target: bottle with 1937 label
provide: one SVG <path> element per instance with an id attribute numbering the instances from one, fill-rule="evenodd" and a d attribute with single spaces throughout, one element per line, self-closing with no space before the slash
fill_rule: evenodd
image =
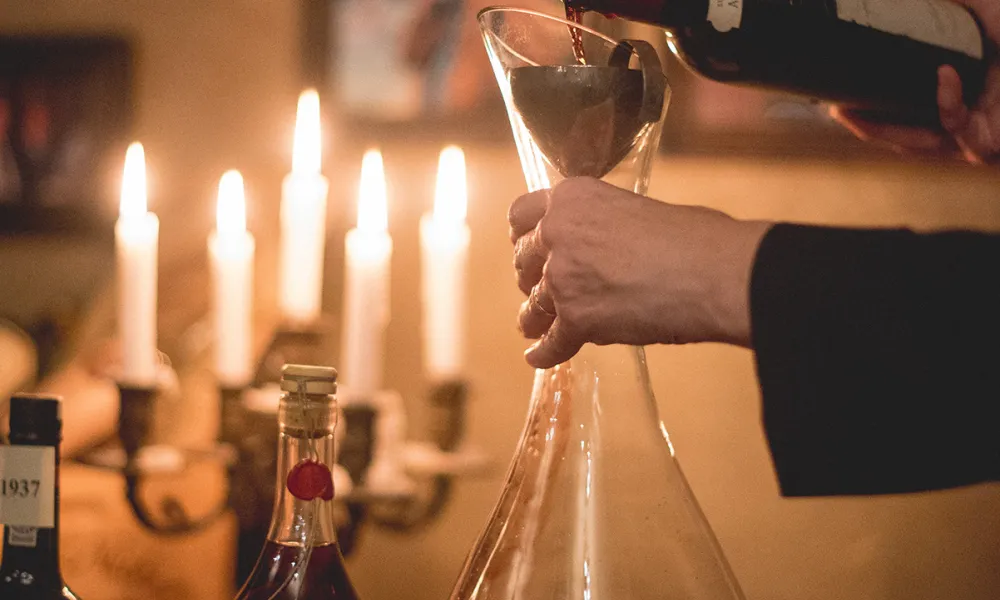
<path id="1" fill-rule="evenodd" d="M 889 120 L 926 125 L 938 124 L 937 93 L 937 68 L 951 64 L 961 76 L 966 103 L 972 103 L 983 91 L 988 63 L 995 51 L 973 14 L 951 0 L 565 0 L 568 16 L 592 11 L 655 25 L 665 29 L 670 50 L 692 70 L 713 80 L 790 92 L 844 105 L 860 111 L 869 111 Z"/>
<path id="2" fill-rule="evenodd" d="M 65 584 L 60 569 L 58 543 L 59 532 L 58 481 L 59 447 L 61 436 L 61 400 L 56 397 L 32 395 L 14 395 L 10 401 L 10 424 L 9 445 L 0 446 L 0 523 L 4 524 L 2 560 L 0 564 L 0 597 L 4 600 L 80 600 Z"/>

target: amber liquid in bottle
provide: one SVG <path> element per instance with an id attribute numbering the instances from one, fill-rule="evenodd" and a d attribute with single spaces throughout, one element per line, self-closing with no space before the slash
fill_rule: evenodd
<path id="1" fill-rule="evenodd" d="M 59 497 L 58 480 L 59 446 L 61 439 L 61 402 L 59 398 L 27 395 L 16 395 L 11 398 L 10 446 L 35 449 L 52 448 L 53 480 L 46 482 L 52 486 L 51 497 L 53 502 L 51 527 L 19 525 L 5 525 L 3 529 L 3 553 L 0 565 L 0 600 L 80 600 L 64 583 L 59 562 Z M 46 483 L 42 477 L 37 480 L 3 472 L 0 487 L 6 501 L 15 502 L 49 495 L 38 488 Z"/>
<path id="2" fill-rule="evenodd" d="M 347 575 L 340 550 L 336 543 L 313 547 L 308 564 L 301 576 L 293 577 L 302 548 L 271 541 L 267 541 L 258 564 L 270 565 L 268 569 L 256 569 L 245 585 L 243 593 L 238 597 L 242 600 L 290 600 L 334 598 L 348 600 L 356 599 L 356 595 Z M 288 585 L 281 587 L 291 577 Z"/>
<path id="3" fill-rule="evenodd" d="M 332 394 L 301 394 L 290 392 L 281 397 L 278 414 L 279 440 L 275 507 L 267 540 L 254 569 L 237 596 L 237 600 L 357 600 L 357 594 L 348 577 L 343 557 L 336 539 L 333 505 L 332 471 L 335 463 L 334 434 L 336 404 Z M 282 389 L 289 390 L 285 385 L 287 372 L 282 381 Z"/>

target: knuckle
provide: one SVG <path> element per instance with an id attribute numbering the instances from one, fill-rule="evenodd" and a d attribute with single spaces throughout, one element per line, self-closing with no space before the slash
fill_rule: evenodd
<path id="1" fill-rule="evenodd" d="M 508 223 L 513 227 L 518 223 L 521 207 L 530 200 L 528 198 L 529 194 L 525 194 L 520 196 L 512 202 L 508 209 L 507 216 Z"/>
<path id="2" fill-rule="evenodd" d="M 543 272 L 543 278 L 545 279 L 548 291 L 555 298 L 565 296 L 568 288 L 570 277 L 571 277 L 567 261 L 563 260 L 561 255 L 553 254 L 545 265 Z"/>
<path id="3" fill-rule="evenodd" d="M 527 235 L 522 235 L 515 241 L 514 245 L 515 261 L 519 260 L 523 256 L 526 251 L 526 245 L 528 244 Z"/>
<path id="4" fill-rule="evenodd" d="M 538 243 L 544 247 L 548 248 L 552 248 L 554 243 L 558 236 L 558 224 L 556 219 L 549 215 L 547 215 L 540 220 L 536 226 L 535 230 Z"/>
<path id="5" fill-rule="evenodd" d="M 532 287 L 533 289 L 534 284 L 529 277 L 525 275 L 522 271 L 518 271 L 517 274 L 516 279 L 518 287 L 525 295 L 530 294 Z"/>
<path id="6" fill-rule="evenodd" d="M 580 176 L 578 177 L 572 177 L 562 180 L 553 189 L 550 204 L 553 206 L 571 201 L 580 196 L 592 193 L 594 187 L 600 183 L 600 180 L 586 176 Z"/>
<path id="7" fill-rule="evenodd" d="M 581 312 L 578 306 L 573 303 L 568 303 L 560 307 L 559 315 L 564 321 L 566 327 L 574 332 L 582 333 L 585 329 L 584 324 L 581 318 Z"/>

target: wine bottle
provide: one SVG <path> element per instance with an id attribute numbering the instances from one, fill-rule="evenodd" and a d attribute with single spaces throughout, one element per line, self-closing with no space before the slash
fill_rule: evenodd
<path id="1" fill-rule="evenodd" d="M 59 531 L 59 487 L 58 482 L 59 446 L 61 439 L 61 400 L 57 397 L 20 394 L 10 398 L 9 445 L 0 447 L 0 521 L 4 526 L 2 561 L 0 565 L 0 597 L 4 600 L 80 600 L 64 583 L 60 568 L 58 545 Z"/>
<path id="2" fill-rule="evenodd" d="M 278 407 L 278 458 L 275 506 L 266 542 L 255 567 L 237 596 L 238 600 L 356 600 L 357 595 L 348 577 L 343 557 L 337 542 L 333 503 L 334 491 L 332 473 L 335 462 L 334 432 L 337 414 L 336 397 L 336 370 L 330 367 L 299 365 L 284 365 L 280 386 L 283 391 Z"/>
<path id="3" fill-rule="evenodd" d="M 669 49 L 690 69 L 712 80 L 788 92 L 837 103 L 891 121 L 935 126 L 939 121 L 937 103 L 937 69 L 943 65 L 953 65 L 962 79 L 965 102 L 972 103 L 983 91 L 988 63 L 995 52 L 972 13 L 949 0 L 565 0 L 568 19 L 578 21 L 583 12 L 592 11 L 659 26 L 665 30 Z"/>

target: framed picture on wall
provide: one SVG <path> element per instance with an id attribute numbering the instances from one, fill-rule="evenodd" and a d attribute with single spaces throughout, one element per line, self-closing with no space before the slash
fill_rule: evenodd
<path id="1" fill-rule="evenodd" d="M 115 183 L 120 177 L 120 165 L 132 120 L 132 48 L 126 39 L 113 36 L 0 36 L 0 231 L 29 231 L 106 226 L 117 212 Z"/>

